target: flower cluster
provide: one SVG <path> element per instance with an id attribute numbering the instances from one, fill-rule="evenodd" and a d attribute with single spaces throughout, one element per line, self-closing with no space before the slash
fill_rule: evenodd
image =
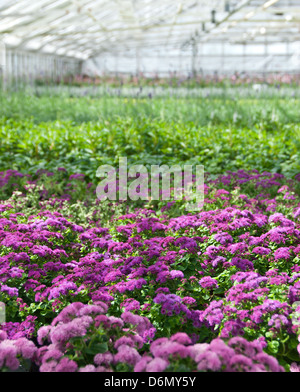
<path id="1" fill-rule="evenodd" d="M 178 333 L 169 338 L 162 338 L 155 341 L 151 344 L 150 349 L 151 355 L 147 354 L 136 364 L 134 370 L 138 372 L 186 371 L 215 372 L 283 372 L 284 368 L 280 366 L 275 358 L 263 352 L 262 344 L 259 341 L 249 342 L 241 337 L 232 338 L 226 343 L 220 339 L 215 339 L 209 343 L 191 344 L 190 338 L 184 333 Z"/>
<path id="2" fill-rule="evenodd" d="M 22 193 L 7 194 L 8 198 L 0 203 L 0 301 L 6 305 L 6 322 L 0 326 L 0 333 L 4 336 L 2 368 L 15 366 L 21 358 L 34 361 L 41 371 L 131 371 L 135 368 L 150 371 L 175 367 L 198 370 L 235 371 L 282 371 L 274 358 L 279 359 L 285 370 L 296 369 L 300 361 L 298 352 L 300 329 L 295 325 L 297 304 L 300 300 L 300 199 L 295 191 L 296 183 L 278 174 L 237 171 L 207 182 L 205 189 L 205 202 L 203 211 L 182 215 L 182 201 L 172 203 L 160 202 L 143 206 L 137 204 L 130 208 L 122 203 L 102 204 L 96 199 L 91 187 L 90 196 L 75 202 L 72 197 L 77 193 L 75 183 L 89 194 L 82 174 L 69 176 L 60 169 L 59 174 L 66 176 L 66 188 L 56 196 L 33 179 L 13 171 L 3 174 L 0 187 L 12 190 L 18 185 Z M 13 345 L 20 340 L 37 341 L 34 353 L 29 357 Z M 233 352 L 242 341 L 248 354 Z M 50 182 L 58 174 L 42 172 Z M 169 358 L 177 358 L 176 366 Z M 67 188 L 72 196 L 66 197 Z"/>

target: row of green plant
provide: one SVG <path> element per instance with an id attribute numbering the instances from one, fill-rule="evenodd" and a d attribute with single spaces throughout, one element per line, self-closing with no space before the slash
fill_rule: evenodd
<path id="1" fill-rule="evenodd" d="M 36 124 L 32 121 L 0 120 L 0 171 L 9 168 L 28 173 L 32 173 L 39 169 L 53 170 L 59 167 L 65 167 L 71 173 L 85 173 L 91 180 L 95 179 L 96 171 L 100 164 L 118 165 L 119 157 L 128 157 L 128 164 L 174 164 L 186 162 L 204 164 L 206 172 L 214 175 L 224 173 L 228 170 L 251 169 L 282 173 L 292 179 L 300 170 L 300 125 L 283 125 L 270 123 L 252 128 L 211 126 L 207 127 L 198 127 L 191 123 L 172 124 L 161 120 L 153 121 L 147 118 L 131 120 L 119 118 L 114 120 L 76 124 L 71 122 L 59 121 Z"/>
<path id="2" fill-rule="evenodd" d="M 134 97 L 119 97 L 106 95 L 100 98 L 90 96 L 92 91 L 86 90 L 86 96 L 73 96 L 68 90 L 64 91 L 59 90 L 57 94 L 47 90 L 35 94 L 33 90 L 26 92 L 0 94 L 0 117 L 22 120 L 32 118 L 35 123 L 60 120 L 80 123 L 90 121 L 114 121 L 118 119 L 126 119 L 134 124 L 136 120 L 142 120 L 146 117 L 152 121 L 165 121 L 169 123 L 191 123 L 196 126 L 227 126 L 232 125 L 251 128 L 257 125 L 267 128 L 279 127 L 283 124 L 287 124 L 300 122 L 300 98 L 296 96 L 296 90 L 291 90 L 291 94 L 280 97 L 277 93 L 273 96 L 241 97 L 237 91 L 236 96 L 227 93 L 217 96 L 208 92 L 206 97 L 165 96 L 160 98 L 150 95 L 143 98 L 138 95 Z"/>

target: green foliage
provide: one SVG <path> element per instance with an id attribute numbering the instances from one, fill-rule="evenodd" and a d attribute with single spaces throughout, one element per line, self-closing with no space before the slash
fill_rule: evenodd
<path id="1" fill-rule="evenodd" d="M 233 102 L 229 100 L 192 98 L 187 100 L 172 98 L 147 100 L 143 99 L 106 98 L 96 99 L 88 98 L 46 97 L 36 98 L 17 95 L 3 97 L 0 114 L 0 170 L 14 169 L 31 174 L 40 169 L 53 170 L 58 167 L 65 167 L 69 173 L 84 173 L 90 180 L 94 180 L 98 165 L 107 164 L 117 165 L 119 156 L 127 156 L 129 164 L 141 163 L 147 166 L 154 164 L 173 164 L 185 162 L 203 164 L 206 172 L 214 175 L 224 173 L 228 170 L 249 169 L 281 173 L 291 178 L 300 171 L 299 151 L 300 147 L 299 99 L 271 99 L 267 100 L 241 99 Z M 59 181 L 55 186 L 54 192 L 59 191 Z"/>

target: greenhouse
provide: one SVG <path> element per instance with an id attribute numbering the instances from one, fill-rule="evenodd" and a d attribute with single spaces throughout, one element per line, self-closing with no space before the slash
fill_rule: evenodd
<path id="1" fill-rule="evenodd" d="M 0 0 L 0 372 L 17 373 L 60 372 L 99 372 L 102 387 L 180 387 L 201 388 L 200 373 L 247 372 L 300 372 L 300 0 Z"/>

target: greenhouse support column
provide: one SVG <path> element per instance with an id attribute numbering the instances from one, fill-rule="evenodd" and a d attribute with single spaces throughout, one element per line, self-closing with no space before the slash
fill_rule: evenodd
<path id="1" fill-rule="evenodd" d="M 2 89 L 5 90 L 6 90 L 7 74 L 7 70 L 6 53 L 6 49 L 5 44 L 1 42 L 0 45 L 0 50 L 1 56 L 0 61 L 1 77 L 1 81 Z"/>
<path id="2" fill-rule="evenodd" d="M 222 75 L 224 75 L 224 41 L 222 40 L 221 46 L 222 50 L 221 59 L 221 67 Z"/>
<path id="3" fill-rule="evenodd" d="M 29 69 L 29 77 L 30 85 L 33 86 L 34 82 L 33 84 L 34 79 L 33 76 L 35 63 L 34 65 L 33 55 L 31 54 L 30 54 L 29 59 L 30 68 Z"/>
<path id="4" fill-rule="evenodd" d="M 266 60 L 268 56 L 268 41 L 266 37 L 265 39 L 265 56 Z M 266 80 L 267 66 L 267 62 L 265 62 L 264 65 L 263 76 L 264 74 L 264 83 Z"/>
<path id="5" fill-rule="evenodd" d="M 137 47 L 136 52 L 136 74 L 139 75 L 140 71 L 140 61 L 139 50 Z"/>
<path id="6" fill-rule="evenodd" d="M 56 83 L 57 77 L 57 64 L 58 60 L 56 56 L 54 58 L 54 79 Z"/>
<path id="7" fill-rule="evenodd" d="M 179 62 L 179 71 L 181 75 L 182 72 L 182 57 L 181 53 L 182 53 L 180 50 L 178 58 Z"/>
<path id="8" fill-rule="evenodd" d="M 8 89 L 10 85 L 11 69 L 11 52 L 8 50 L 4 50 L 6 51 L 5 62 L 6 66 L 5 67 L 5 88 Z"/>
<path id="9" fill-rule="evenodd" d="M 17 70 L 16 63 L 16 56 L 14 51 L 12 51 L 12 69 L 11 67 L 12 71 L 12 84 L 13 88 L 15 88 L 16 82 L 16 68 Z"/>
<path id="10" fill-rule="evenodd" d="M 12 83 L 12 52 L 9 50 L 7 53 L 8 55 L 6 59 L 7 63 L 7 78 L 8 76 L 7 85 L 9 87 L 11 87 Z"/>
<path id="11" fill-rule="evenodd" d="M 20 52 L 20 84 L 21 88 L 23 88 L 25 83 L 25 62 L 24 53 L 22 52 Z"/>
<path id="12" fill-rule="evenodd" d="M 20 53 L 18 52 L 17 56 L 18 68 L 18 89 L 22 87 L 22 57 Z"/>
<path id="13" fill-rule="evenodd" d="M 24 75 L 26 87 L 28 84 L 28 55 L 25 53 L 24 52 L 23 63 L 25 68 L 24 71 Z"/>
<path id="14" fill-rule="evenodd" d="M 288 64 L 290 61 L 290 48 L 289 41 L 286 41 L 286 63 Z M 289 72 L 292 72 L 293 71 L 289 66 Z M 285 67 L 286 69 L 286 66 Z"/>
<path id="15" fill-rule="evenodd" d="M 246 65 L 245 67 L 246 59 L 246 43 L 243 43 L 243 66 L 242 66 L 244 73 L 245 71 Z"/>
<path id="16" fill-rule="evenodd" d="M 192 64 L 191 68 L 192 72 L 192 77 L 196 77 L 197 72 L 196 69 L 196 65 L 198 49 L 197 43 L 195 39 L 193 39 L 192 44 Z"/>
<path id="17" fill-rule="evenodd" d="M 14 52 L 14 69 L 15 79 L 14 88 L 18 90 L 18 65 L 19 61 L 18 60 L 18 56 L 16 52 Z"/>
<path id="18" fill-rule="evenodd" d="M 201 78 L 202 79 L 204 75 L 204 67 L 203 63 L 204 53 L 204 45 L 202 44 L 200 44 L 199 51 L 199 70 Z"/>

